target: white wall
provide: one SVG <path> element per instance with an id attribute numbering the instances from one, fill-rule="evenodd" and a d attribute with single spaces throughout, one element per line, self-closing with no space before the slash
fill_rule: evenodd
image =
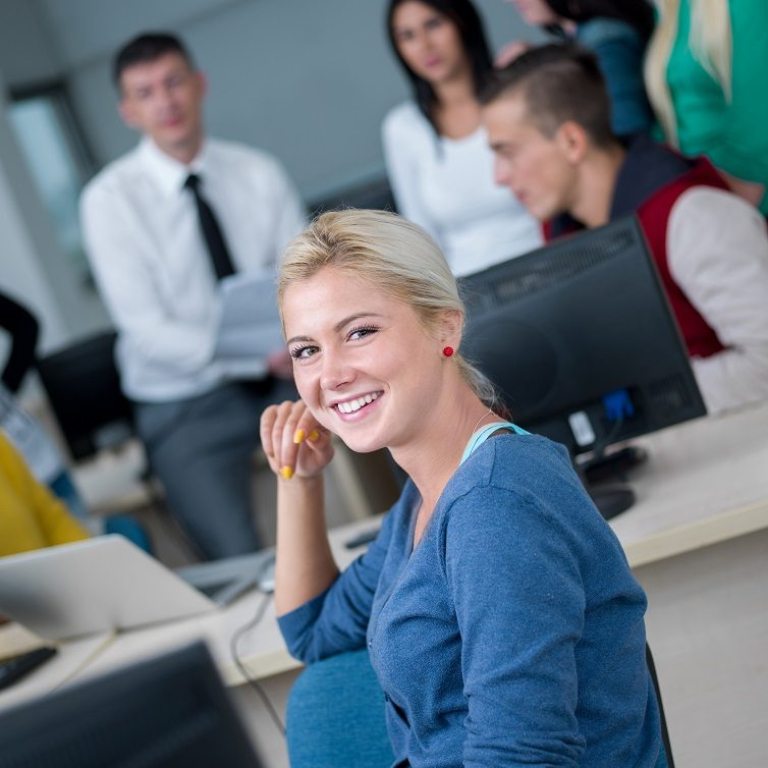
<path id="1" fill-rule="evenodd" d="M 56 52 L 56 44 L 47 27 L 47 18 L 35 4 L 29 0 L 0 0 L 0 71 L 6 84 L 11 87 L 17 87 L 54 78 L 62 72 L 62 63 Z"/>
<path id="2" fill-rule="evenodd" d="M 41 321 L 41 351 L 46 352 L 108 324 L 106 314 L 94 290 L 84 287 L 80 275 L 73 270 L 54 233 L 51 221 L 40 199 L 6 116 L 6 93 L 8 88 L 20 88 L 63 77 L 64 66 L 57 52 L 57 43 L 48 26 L 49 20 L 41 8 L 29 0 L 0 0 L 0 234 L 0 288 L 30 307 Z M 5 359 L 6 343 L 0 352 L 0 360 Z"/>
<path id="3" fill-rule="evenodd" d="M 28 83 L 53 78 L 60 67 L 34 8 L 25 0 L 3 0 L 0 4 L 0 234 L 0 289 L 34 310 L 39 317 L 42 327 L 42 343 L 47 346 L 59 344 L 66 335 L 65 324 L 54 293 L 39 259 L 38 252 L 31 238 L 29 226 L 20 207 L 20 201 L 16 195 L 13 174 L 18 167 L 18 151 L 5 118 L 5 85 L 18 87 Z M 0 333 L 0 366 L 5 361 L 9 348 L 9 339 Z"/>
<path id="4" fill-rule="evenodd" d="M 6 115 L 6 100 L 0 78 L 0 234 L 0 289 L 14 296 L 37 314 L 41 324 L 41 350 L 47 351 L 107 324 L 105 312 L 94 291 L 82 286 L 80 274 L 73 270 L 54 234 L 49 216 L 44 208 L 22 157 Z"/>
<path id="5" fill-rule="evenodd" d="M 42 328 L 42 342 L 47 347 L 61 343 L 68 335 L 59 303 L 40 261 L 29 220 L 20 206 L 23 200 L 18 194 L 18 179 L 13 176 L 17 169 L 18 155 L 14 154 L 13 136 L 4 115 L 4 101 L 0 95 L 0 230 L 2 237 L 0 244 L 0 289 L 27 306 L 38 315 Z"/>
<path id="6" fill-rule="evenodd" d="M 379 136 L 380 122 L 388 109 L 407 96 L 407 86 L 389 50 L 384 27 L 385 0 L 164 0 L 160 3 L 155 0 L 35 0 L 56 31 L 57 46 L 69 78 L 76 107 L 99 163 L 106 163 L 135 144 L 135 135 L 122 126 L 115 112 L 115 94 L 109 77 L 112 53 L 133 34 L 150 29 L 167 28 L 182 34 L 211 84 L 207 108 L 208 128 L 213 134 L 262 146 L 282 158 L 304 195 L 311 198 L 329 189 L 384 173 Z M 523 26 L 515 11 L 501 0 L 477 0 L 495 48 L 513 37 L 533 34 Z"/>

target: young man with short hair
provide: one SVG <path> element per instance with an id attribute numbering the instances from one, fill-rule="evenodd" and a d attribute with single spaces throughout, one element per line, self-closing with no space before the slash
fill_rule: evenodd
<path id="1" fill-rule="evenodd" d="M 220 306 L 219 281 L 234 273 L 259 273 L 272 268 L 288 242 L 306 223 L 300 200 L 281 164 L 269 154 L 240 144 L 205 138 L 202 108 L 208 84 L 180 40 L 169 34 L 143 34 L 126 44 L 114 59 L 114 78 L 119 94 L 119 112 L 124 122 L 144 135 L 137 148 L 107 166 L 86 188 L 81 204 L 86 249 L 102 295 L 119 333 L 117 355 L 124 392 L 136 405 L 137 429 L 146 446 L 151 466 L 164 485 L 168 502 L 202 555 L 214 558 L 250 552 L 259 546 L 252 517 L 250 479 L 252 454 L 258 443 L 258 424 L 261 412 L 268 404 L 292 395 L 291 364 L 284 348 L 253 364 L 247 375 L 243 359 L 227 363 L 213 358 Z"/>
<path id="2" fill-rule="evenodd" d="M 768 399 L 768 239 L 765 221 L 757 210 L 731 192 L 723 179 L 706 159 L 687 159 L 641 135 L 625 144 L 610 131 L 610 104 L 596 60 L 590 53 L 573 46 L 549 45 L 528 51 L 500 73 L 484 94 L 484 121 L 495 156 L 496 182 L 507 186 L 543 225 L 548 239 L 575 229 L 598 227 L 626 214 L 636 213 L 644 231 L 691 358 L 693 369 L 710 413 Z"/>

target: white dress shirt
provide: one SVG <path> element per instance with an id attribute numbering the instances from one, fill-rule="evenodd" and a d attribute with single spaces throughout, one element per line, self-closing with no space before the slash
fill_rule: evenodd
<path id="1" fill-rule="evenodd" d="M 706 358 L 691 358 L 692 367 L 709 413 L 714 413 L 768 400 L 768 239 L 765 220 L 756 208 L 732 193 L 704 186 L 695 186 L 682 193 L 671 210 L 666 236 L 668 263 L 671 275 L 727 349 Z"/>
<path id="2" fill-rule="evenodd" d="M 470 274 L 542 246 L 541 227 L 508 190 L 494 183 L 494 156 L 488 145 L 486 131 L 481 127 L 467 137 L 456 140 L 438 136 L 414 102 L 406 102 L 390 111 L 383 124 L 383 147 L 390 184 L 400 213 L 429 232 L 441 248 L 454 274 L 460 276 Z"/>
<path id="3" fill-rule="evenodd" d="M 288 241 L 304 227 L 305 219 L 300 199 L 280 163 L 267 153 L 242 145 L 208 139 L 194 161 L 187 167 L 161 152 L 147 137 L 134 150 L 110 164 L 87 185 L 81 200 L 81 214 L 86 250 L 102 296 L 119 331 L 117 355 L 124 392 L 135 401 L 166 402 L 206 393 L 232 376 L 232 372 L 212 358 L 220 311 L 218 286 L 201 231 L 193 194 L 182 186 L 191 171 L 201 176 L 201 191 L 216 213 L 236 269 L 242 272 L 273 270 Z"/>

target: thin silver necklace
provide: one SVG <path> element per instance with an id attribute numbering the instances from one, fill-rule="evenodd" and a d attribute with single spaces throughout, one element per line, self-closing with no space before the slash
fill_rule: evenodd
<path id="1" fill-rule="evenodd" d="M 489 416 L 493 415 L 498 417 L 495 413 L 494 415 L 492 408 L 489 409 L 478 421 L 475 425 L 470 436 L 470 441 L 475 434 L 481 422 Z M 473 441 L 471 445 L 465 453 L 465 455 L 471 455 L 475 448 L 477 443 L 481 436 L 476 436 Z"/>
<path id="2" fill-rule="evenodd" d="M 492 408 L 489 408 L 487 412 L 483 414 L 472 429 L 471 434 L 472 436 L 476 432 L 479 426 L 484 419 L 491 415 L 495 415 L 493 412 Z"/>

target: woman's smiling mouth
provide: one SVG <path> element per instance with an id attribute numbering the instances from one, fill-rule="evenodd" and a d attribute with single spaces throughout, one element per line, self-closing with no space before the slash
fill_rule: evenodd
<path id="1" fill-rule="evenodd" d="M 376 391 L 365 394 L 355 398 L 336 403 L 332 407 L 340 413 L 346 415 L 356 413 L 379 398 L 382 393 L 381 391 Z"/>

